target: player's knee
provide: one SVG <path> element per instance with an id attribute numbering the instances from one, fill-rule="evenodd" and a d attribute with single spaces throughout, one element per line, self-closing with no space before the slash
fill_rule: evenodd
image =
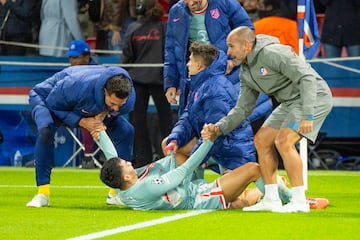
<path id="1" fill-rule="evenodd" d="M 237 199 L 230 204 L 230 208 L 236 209 L 240 209 L 256 204 L 260 199 L 263 195 L 261 191 L 259 189 L 255 188 L 246 188 Z"/>
<path id="2" fill-rule="evenodd" d="M 129 125 L 128 129 L 127 127 L 127 132 L 128 136 L 134 136 L 135 132 L 135 130 L 133 126 L 134 125 Z"/>
<path id="3" fill-rule="evenodd" d="M 43 144 L 48 142 L 52 140 L 52 132 L 50 128 L 49 127 L 45 127 L 40 130 L 39 137 L 41 143 L 43 143 Z"/>
<path id="4" fill-rule="evenodd" d="M 248 194 L 249 189 L 245 189 L 241 194 L 241 195 L 237 197 L 237 199 L 230 204 L 230 208 L 235 209 L 241 209 L 248 206 L 252 205 L 252 202 L 249 201 Z"/>
<path id="5" fill-rule="evenodd" d="M 252 174 L 252 180 L 254 181 L 261 177 L 260 168 L 259 164 L 255 162 L 250 162 L 246 163 L 248 166 L 249 167 L 248 172 Z"/>
<path id="6" fill-rule="evenodd" d="M 259 131 L 254 137 L 254 142 L 256 149 L 260 149 L 264 148 L 264 147 L 269 145 L 268 139 L 267 139 L 265 135 L 260 133 Z"/>
<path id="7" fill-rule="evenodd" d="M 276 137 L 276 138 L 274 143 L 277 150 L 281 152 L 286 151 L 294 145 L 286 135 L 280 134 Z"/>
<path id="8" fill-rule="evenodd" d="M 123 127 L 122 126 L 120 133 L 121 131 L 121 135 L 117 135 L 122 137 L 125 138 L 133 138 L 135 131 L 133 125 L 129 124 L 128 124 Z M 119 130 L 114 131 L 116 132 L 115 134 L 119 133 Z"/>

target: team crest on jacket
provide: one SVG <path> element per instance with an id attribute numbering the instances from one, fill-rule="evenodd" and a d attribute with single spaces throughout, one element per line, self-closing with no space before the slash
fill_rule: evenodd
<path id="1" fill-rule="evenodd" d="M 268 72 L 265 67 L 260 67 L 260 73 L 262 76 L 266 76 L 268 73 Z"/>
<path id="2" fill-rule="evenodd" d="M 210 14 L 213 19 L 218 19 L 220 17 L 220 13 L 218 8 L 210 10 Z"/>

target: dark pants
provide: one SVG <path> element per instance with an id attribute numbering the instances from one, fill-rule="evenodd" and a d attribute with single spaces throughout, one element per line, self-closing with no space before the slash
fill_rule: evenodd
<path id="1" fill-rule="evenodd" d="M 27 48 L 26 47 L 11 45 L 0 44 L 0 55 L 15 56 L 25 56 L 27 52 Z M 13 36 L 4 36 L 2 39 L 6 40 L 4 41 L 19 42 L 23 43 L 27 43 L 31 42 L 28 40 L 30 39 L 29 34 L 23 33 L 24 34 L 20 34 Z"/>
<path id="2" fill-rule="evenodd" d="M 108 50 L 108 31 L 98 29 L 96 35 L 96 49 L 101 50 Z M 98 55 L 105 55 L 107 54 L 102 53 L 98 53 Z"/>
<path id="3" fill-rule="evenodd" d="M 173 123 L 172 117 L 172 113 L 170 105 L 166 99 L 162 85 L 154 85 L 140 84 L 134 82 L 134 85 L 136 93 L 136 100 L 134 110 L 130 115 L 130 119 L 135 129 L 134 152 L 134 162 L 135 167 L 140 167 L 152 162 L 153 158 L 153 148 L 158 148 L 161 144 L 161 140 L 158 142 L 152 142 L 147 122 L 148 120 L 148 104 L 150 96 L 151 95 L 154 101 L 157 110 L 159 127 L 161 139 L 165 138 L 171 131 Z M 153 128 L 157 123 L 151 123 Z"/>
<path id="4" fill-rule="evenodd" d="M 55 127 L 53 123 L 49 128 L 48 134 L 46 136 L 42 136 L 43 131 L 44 127 L 39 129 L 39 135 L 36 141 L 34 157 L 35 157 L 36 178 L 37 186 L 48 184 L 50 184 L 50 180 L 51 172 L 53 166 L 54 160 L 54 137 L 56 129 L 58 125 L 57 123 Z M 126 118 L 122 116 L 112 118 L 104 120 L 107 130 L 106 130 L 115 146 L 119 157 L 125 160 L 130 161 L 132 160 L 132 156 L 134 136 L 134 129 L 132 125 L 128 122 Z"/>
<path id="5" fill-rule="evenodd" d="M 83 128 L 80 128 L 81 132 L 82 141 L 83 143 L 85 148 L 84 153 L 86 154 L 90 154 L 94 153 L 95 149 L 95 142 L 91 135 L 89 131 Z"/>

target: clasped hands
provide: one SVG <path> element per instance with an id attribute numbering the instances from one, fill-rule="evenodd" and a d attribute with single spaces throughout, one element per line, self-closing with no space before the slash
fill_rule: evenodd
<path id="1" fill-rule="evenodd" d="M 201 137 L 203 141 L 204 142 L 208 140 L 214 142 L 219 135 L 221 134 L 219 126 L 211 123 L 209 124 L 204 124 L 203 128 L 201 131 Z M 179 147 L 177 142 L 176 140 L 172 140 L 165 146 L 164 151 L 167 154 L 169 154 L 172 150 L 175 154 Z"/>
<path id="2" fill-rule="evenodd" d="M 89 131 L 92 136 L 95 140 L 99 140 L 101 131 L 106 130 L 106 127 L 103 122 L 106 116 L 110 117 L 109 113 L 107 112 L 103 112 L 98 114 L 93 117 L 89 117 L 81 118 L 79 122 L 79 126 Z"/>

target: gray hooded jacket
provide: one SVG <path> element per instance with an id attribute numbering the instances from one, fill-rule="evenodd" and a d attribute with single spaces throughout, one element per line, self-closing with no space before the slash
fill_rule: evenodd
<path id="1" fill-rule="evenodd" d="M 236 105 L 228 114 L 216 124 L 220 126 L 220 130 L 224 135 L 231 131 L 250 115 L 255 105 L 259 93 L 262 92 L 270 96 L 274 96 L 277 101 L 281 103 L 290 102 L 301 99 L 303 107 L 303 119 L 312 119 L 317 95 L 331 95 L 330 89 L 324 79 L 307 63 L 300 57 L 296 55 L 290 47 L 280 44 L 277 38 L 261 34 L 256 36 L 256 42 L 251 53 L 247 56 L 246 61 L 242 66 L 240 78 L 241 94 Z"/>

